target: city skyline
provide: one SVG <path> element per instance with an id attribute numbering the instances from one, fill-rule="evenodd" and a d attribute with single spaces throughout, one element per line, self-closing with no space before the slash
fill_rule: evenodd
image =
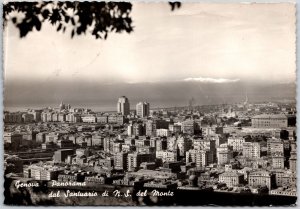
<path id="1" fill-rule="evenodd" d="M 188 84 L 184 82 L 159 83 L 153 84 L 149 83 L 137 84 L 123 84 L 107 85 L 95 83 L 89 83 L 84 87 L 78 83 L 65 83 L 61 84 L 53 83 L 51 89 L 43 83 L 39 83 L 39 88 L 35 88 L 35 84 L 23 82 L 15 85 L 11 85 L 7 84 L 4 93 L 4 106 L 6 110 L 14 110 L 20 108 L 35 108 L 52 106 L 63 101 L 78 107 L 88 107 L 100 111 L 110 111 L 115 110 L 115 103 L 118 97 L 125 94 L 134 104 L 140 101 L 147 101 L 151 103 L 153 107 L 163 107 L 186 106 L 191 98 L 194 98 L 195 105 L 223 104 L 230 103 L 238 103 L 244 101 L 247 94 L 249 100 L 253 102 L 296 100 L 295 94 L 296 88 L 296 84 L 276 84 L 254 83 L 244 83 L 239 81 L 232 83 L 209 83 L 189 82 Z"/>
<path id="2" fill-rule="evenodd" d="M 41 187 L 41 181 L 46 182 L 47 191 L 43 199 L 36 195 L 34 205 L 38 205 L 47 199 L 50 205 L 70 204 L 73 200 L 73 205 L 119 205 L 115 195 L 116 188 L 126 189 L 131 196 L 125 196 L 124 205 L 130 205 L 136 202 L 142 188 L 147 190 L 144 195 L 155 196 L 160 193 L 163 197 L 157 202 L 151 199 L 155 205 L 160 205 L 167 201 L 176 205 L 203 205 L 207 204 L 224 205 L 260 205 L 260 199 L 264 198 L 263 205 L 282 205 L 283 201 L 290 205 L 296 201 L 296 104 L 274 103 L 270 102 L 265 104 L 249 103 L 247 97 L 243 103 L 225 106 L 189 107 L 170 110 L 162 109 L 150 112 L 150 115 L 141 115 L 137 112 L 128 114 L 118 105 L 119 114 L 109 113 L 97 114 L 88 109 L 74 108 L 62 102 L 55 109 L 32 110 L 25 112 L 5 113 L 4 120 L 5 128 L 4 136 L 6 180 L 20 190 L 18 181 L 32 182 L 29 187 Z M 126 96 L 120 96 L 117 102 L 127 108 L 130 102 Z M 202 191 L 206 194 L 206 198 L 190 202 L 188 194 L 203 196 Z M 105 189 L 112 198 L 105 204 L 105 197 L 98 195 Z M 16 200 L 6 195 L 5 204 L 11 204 Z M 64 198 L 55 198 L 59 192 L 69 194 Z M 93 198 L 93 202 L 87 201 L 86 196 Z M 82 199 L 71 200 L 73 195 Z M 29 189 L 29 193 L 35 194 L 35 190 Z M 92 194 L 86 186 L 93 188 Z M 70 193 L 73 186 L 79 186 Z M 137 104 L 149 105 L 141 102 Z M 245 198 L 240 199 L 242 193 Z M 175 198 L 168 199 L 168 195 Z M 10 193 L 16 192 L 10 189 Z M 227 199 L 228 194 L 231 198 Z"/>

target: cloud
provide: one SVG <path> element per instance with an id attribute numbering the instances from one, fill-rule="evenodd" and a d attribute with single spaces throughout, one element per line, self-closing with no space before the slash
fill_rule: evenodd
<path id="1" fill-rule="evenodd" d="M 187 78 L 183 80 L 186 81 L 193 81 L 197 82 L 212 83 L 230 83 L 237 82 L 241 79 L 233 79 L 217 78 L 208 78 L 198 77 L 196 78 Z"/>

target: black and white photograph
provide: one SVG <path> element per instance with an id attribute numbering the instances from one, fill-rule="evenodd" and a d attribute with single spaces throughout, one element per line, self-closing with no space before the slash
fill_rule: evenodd
<path id="1" fill-rule="evenodd" d="M 102 1 L 3 1 L 3 66 L 3 146 L 4 150 L 3 191 L 5 206 L 258 206 L 296 206 L 297 200 L 296 55 L 296 3 L 286 1 L 273 3 L 233 2 L 146 2 L 126 1 L 122 2 Z"/>

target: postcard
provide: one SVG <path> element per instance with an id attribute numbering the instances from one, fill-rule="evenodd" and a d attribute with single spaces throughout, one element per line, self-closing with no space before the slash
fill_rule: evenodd
<path id="1" fill-rule="evenodd" d="M 294 3 L 268 3 L 156 2 L 46 1 L 8 1 L 3 3 L 3 45 L 4 93 L 3 133 L 4 153 L 4 204 L 10 206 L 143 206 L 295 206 L 297 201 L 296 90 L 296 8 Z"/>

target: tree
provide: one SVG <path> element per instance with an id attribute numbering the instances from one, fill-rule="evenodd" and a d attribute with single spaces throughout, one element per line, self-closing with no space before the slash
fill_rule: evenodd
<path id="1" fill-rule="evenodd" d="M 26 36 L 31 31 L 35 28 L 40 31 L 44 22 L 48 21 L 57 28 L 57 31 L 66 31 L 67 27 L 71 28 L 70 32 L 72 38 L 76 35 L 86 34 L 88 31 L 97 39 L 106 39 L 109 33 L 114 32 L 118 33 L 125 32 L 130 33 L 133 31 L 132 20 L 130 15 L 132 8 L 132 4 L 128 2 L 77 2 L 60 1 L 58 2 L 45 1 L 41 2 L 8 2 L 3 5 L 3 19 L 4 27 L 8 20 L 12 20 L 14 24 L 19 30 L 21 38 Z M 181 4 L 180 2 L 169 2 L 172 11 L 177 8 L 180 8 Z M 24 18 L 18 18 L 21 14 Z"/>
<path id="2" fill-rule="evenodd" d="M 11 18 L 12 21 L 20 31 L 20 37 L 24 37 L 35 28 L 39 31 L 45 21 L 50 21 L 51 24 L 56 26 L 58 31 L 62 30 L 65 32 L 67 26 L 71 26 L 71 37 L 85 33 L 89 31 L 96 39 L 106 39 L 109 32 L 115 32 L 119 33 L 125 31 L 128 33 L 133 32 L 132 21 L 130 14 L 132 7 L 131 3 L 123 2 L 68 2 L 64 2 L 9 2 L 4 5 L 3 14 L 4 23 Z M 11 17 L 12 11 L 16 11 L 24 16 L 24 17 L 20 22 L 16 16 Z"/>

